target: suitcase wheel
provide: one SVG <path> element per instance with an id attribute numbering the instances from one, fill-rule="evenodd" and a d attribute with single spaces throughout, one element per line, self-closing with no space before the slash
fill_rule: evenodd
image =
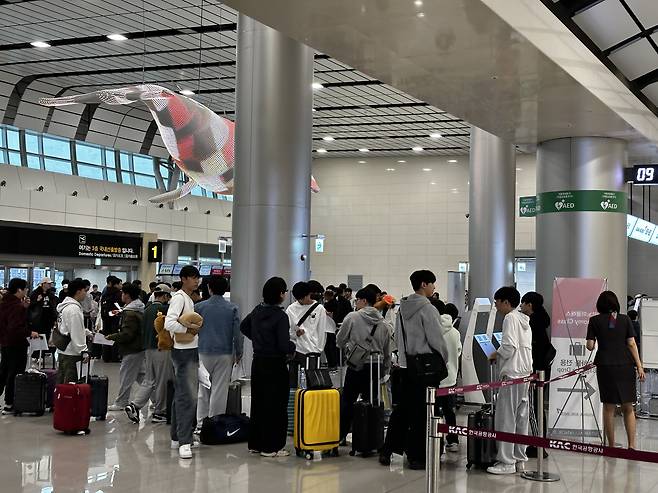
<path id="1" fill-rule="evenodd" d="M 297 457 L 303 457 L 304 454 L 302 450 L 298 448 L 295 448 L 295 452 Z"/>
<path id="2" fill-rule="evenodd" d="M 337 446 L 336 448 L 332 449 L 330 454 L 332 458 L 333 457 L 339 457 L 339 450 Z"/>
<path id="3" fill-rule="evenodd" d="M 471 466 L 472 468 L 472 462 L 471 464 L 470 462 L 466 464 L 466 469 L 469 470 L 470 470 Z"/>
<path id="4" fill-rule="evenodd" d="M 304 458 L 307 460 L 311 460 L 313 459 L 313 455 L 312 452 L 308 451 L 304 453 Z"/>
<path id="5" fill-rule="evenodd" d="M 91 433 L 91 430 L 88 428 L 84 430 L 85 435 L 87 435 Z"/>
<path id="6" fill-rule="evenodd" d="M 353 457 L 354 455 L 355 457 L 356 452 L 354 450 L 350 450 L 349 455 Z"/>

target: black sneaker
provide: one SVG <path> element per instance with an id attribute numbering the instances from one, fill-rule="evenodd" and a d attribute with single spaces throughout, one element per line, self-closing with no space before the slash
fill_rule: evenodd
<path id="1" fill-rule="evenodd" d="M 139 423 L 140 421 L 139 409 L 133 403 L 129 403 L 124 409 L 128 418 L 135 423 Z"/>
<path id="2" fill-rule="evenodd" d="M 167 419 L 166 415 L 160 414 L 153 414 L 151 418 L 151 423 L 155 423 L 153 424 L 160 423 L 166 423 Z"/>

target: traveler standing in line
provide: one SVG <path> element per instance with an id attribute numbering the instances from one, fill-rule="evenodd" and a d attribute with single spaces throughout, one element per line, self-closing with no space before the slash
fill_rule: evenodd
<path id="1" fill-rule="evenodd" d="M 417 379 L 407 365 L 407 356 L 439 353 L 447 365 L 448 352 L 445 334 L 441 329 L 440 315 L 427 299 L 434 293 L 436 278 L 430 270 L 419 270 L 411 273 L 410 280 L 415 293 L 401 300 L 396 323 L 396 341 L 398 348 L 400 366 L 407 368 L 407 384 L 405 389 L 407 393 L 403 398 L 403 406 L 407 408 L 399 410 L 403 416 L 407 416 L 408 423 L 401 423 L 403 430 L 398 429 L 396 433 L 408 434 L 406 451 L 410 469 L 420 470 L 425 469 L 426 410 L 425 395 L 425 385 Z M 380 457 L 380 462 L 385 461 L 386 457 Z"/>
<path id="2" fill-rule="evenodd" d="M 26 338 L 30 337 L 34 338 L 38 337 L 38 333 L 30 330 L 28 326 L 27 309 L 30 301 L 26 299 L 27 289 L 27 282 L 19 278 L 10 279 L 7 292 L 0 303 L 0 394 L 4 391 L 5 405 L 2 414 L 9 414 L 13 412 L 14 392 L 14 383 L 16 375 L 24 373 L 27 363 L 29 345 Z"/>
<path id="3" fill-rule="evenodd" d="M 614 415 L 616 406 L 621 405 L 627 437 L 629 449 L 636 449 L 636 420 L 633 406 L 637 400 L 636 385 L 636 375 L 642 383 L 646 378 L 635 340 L 635 333 L 630 317 L 619 313 L 620 307 L 617 297 L 612 291 L 604 291 L 598 298 L 596 306 L 599 315 L 590 318 L 587 333 L 587 348 L 592 352 L 598 343 L 598 348 L 594 361 L 601 400 L 603 407 L 604 432 L 608 446 L 615 447 Z"/>
<path id="4" fill-rule="evenodd" d="M 227 279 L 221 276 L 213 275 L 207 280 L 207 287 L 210 295 L 210 299 L 197 303 L 194 309 L 204 318 L 204 328 L 199 334 L 199 359 L 210 375 L 211 389 L 199 385 L 197 412 L 197 427 L 200 427 L 204 418 L 226 413 L 229 386 L 233 365 L 238 363 L 242 359 L 243 345 L 243 337 L 240 331 L 240 320 L 238 307 L 224 298 L 228 285 Z"/>
<path id="5" fill-rule="evenodd" d="M 172 407 L 171 428 L 170 432 L 172 449 L 178 448 L 180 459 L 192 459 L 192 446 L 196 445 L 193 440 L 194 423 L 196 416 L 196 408 L 198 392 L 198 370 L 199 364 L 198 341 L 198 331 L 201 327 L 187 321 L 187 317 L 194 312 L 194 304 L 190 296 L 197 288 L 201 279 L 198 269 L 191 265 L 185 265 L 179 273 L 181 288 L 172 296 L 165 321 L 165 329 L 169 331 L 174 341 L 174 346 L 171 353 L 174 370 L 174 381 L 175 395 Z"/>
<path id="6" fill-rule="evenodd" d="M 325 310 L 325 314 L 327 318 L 327 322 L 325 326 L 325 334 L 326 336 L 324 348 L 323 350 L 327 361 L 327 365 L 331 372 L 337 369 L 339 362 L 339 351 L 336 345 L 336 335 L 337 327 L 330 314 L 324 305 L 322 305 Z M 324 287 L 316 280 L 309 280 L 308 284 L 310 291 L 310 296 L 313 301 L 323 303 L 323 299 Z"/>
<path id="7" fill-rule="evenodd" d="M 68 290 L 68 286 L 70 282 L 68 279 L 63 279 L 62 284 L 62 288 L 59 293 L 58 296 L 58 300 L 60 304 L 68 295 L 69 297 Z"/>
<path id="8" fill-rule="evenodd" d="M 454 318 L 451 314 L 447 313 L 447 308 L 444 304 L 443 310 L 439 310 L 440 315 L 441 331 L 445 333 L 447 353 L 446 365 L 448 372 L 447 377 L 441 381 L 439 388 L 447 388 L 454 387 L 456 384 L 462 350 L 461 336 L 458 330 L 453 327 Z M 454 394 L 437 397 L 437 404 L 443 411 L 443 415 L 447 425 L 456 426 L 456 397 Z M 457 434 L 447 434 L 445 449 L 448 452 L 459 452 L 459 439 Z M 434 301 L 432 304 L 436 306 Z"/>
<path id="9" fill-rule="evenodd" d="M 494 295 L 494 303 L 497 311 L 504 316 L 501 345 L 489 358 L 492 362 L 497 360 L 501 381 L 529 376 L 533 371 L 532 348 L 532 334 L 529 317 L 517 309 L 520 302 L 520 293 L 513 287 L 502 287 Z M 527 435 L 529 424 L 529 382 L 500 388 L 496 401 L 495 426 L 496 431 Z M 526 446 L 507 442 L 498 442 L 497 463 L 486 470 L 491 474 L 504 475 L 523 471 L 527 459 Z"/>
<path id="10" fill-rule="evenodd" d="M 551 320 L 544 306 L 544 299 L 541 294 L 534 292 L 528 292 L 522 297 L 520 306 L 521 312 L 529 316 L 529 321 L 532 333 L 532 351 L 533 373 L 541 371 L 545 372 L 545 380 L 549 380 L 551 364 L 556 352 L 550 341 L 548 334 L 550 327 Z M 526 456 L 533 458 L 537 456 L 537 448 L 529 445 L 526 449 Z M 532 399 L 533 403 L 534 416 L 536 417 L 539 411 L 537 399 Z M 546 436 L 547 420 L 544 415 L 544 436 Z M 548 384 L 544 388 L 545 396 L 548 389 Z M 545 410 L 540 411 L 545 415 Z M 546 452 L 543 453 L 547 456 Z"/>
<path id="11" fill-rule="evenodd" d="M 166 315 L 168 311 L 171 287 L 161 283 L 153 292 L 154 300 L 144 309 L 142 328 L 143 342 L 145 350 L 145 377 L 137 390 L 133 401 L 124 409 L 129 419 L 136 423 L 140 423 L 140 410 L 148 404 L 150 398 L 153 402 L 154 410 L 151 419 L 152 423 L 166 423 L 166 402 L 167 382 L 173 378 L 173 368 L 169 350 L 159 350 L 157 336 L 154 325 L 155 320 L 159 313 Z"/>
<path id="12" fill-rule="evenodd" d="M 107 277 L 107 285 L 101 299 L 100 310 L 100 314 L 102 321 L 102 334 L 106 336 L 116 333 L 119 329 L 120 319 L 112 314 L 116 313 L 117 305 L 122 306 L 121 280 L 112 275 Z M 102 357 L 104 362 L 118 362 L 119 358 L 118 351 L 116 346 L 103 345 L 102 350 Z"/>
<path id="13" fill-rule="evenodd" d="M 85 288 L 86 293 L 85 297 L 81 303 L 83 310 L 85 328 L 89 330 L 93 330 L 94 326 L 91 319 L 91 314 L 94 309 L 93 302 L 94 304 L 93 298 L 90 292 L 91 288 L 91 284 L 89 280 L 85 279 L 77 278 L 77 280 L 81 280 Z"/>
<path id="14" fill-rule="evenodd" d="M 334 320 L 337 325 L 342 324 L 345 316 L 353 311 L 352 307 L 350 303 L 345 297 L 343 288 L 338 287 L 336 294 L 336 311 L 333 317 Z"/>
<path id="15" fill-rule="evenodd" d="M 290 453 L 284 447 L 286 443 L 288 418 L 287 408 L 289 393 L 289 374 L 287 364 L 287 357 L 295 352 L 295 346 L 289 336 L 290 321 L 282 306 L 286 296 L 287 288 L 285 281 L 277 276 L 267 280 L 263 287 L 263 303 L 259 304 L 242 322 L 240 328 L 242 333 L 253 342 L 253 357 L 251 374 L 252 398 L 248 448 L 253 453 L 259 453 L 264 457 L 287 457 Z"/>
<path id="16" fill-rule="evenodd" d="M 127 283 L 122 286 L 122 300 L 124 306 L 121 312 L 115 309 L 115 316 L 120 317 L 120 327 L 118 332 L 105 336 L 109 340 L 114 341 L 122 358 L 119 373 L 119 391 L 113 404 L 108 407 L 108 411 L 123 411 L 130 402 L 130 397 L 132 386 L 138 379 L 144 364 L 144 351 L 142 327 L 144 311 L 144 305 L 140 298 L 140 290 L 135 284 Z"/>
<path id="17" fill-rule="evenodd" d="M 90 293 L 92 296 L 95 302 L 100 304 L 100 301 L 102 294 L 98 289 L 98 285 L 94 284 Z"/>
<path id="18" fill-rule="evenodd" d="M 292 293 L 296 301 L 285 310 L 290 322 L 290 339 L 296 345 L 295 358 L 290 362 L 291 383 L 296 382 L 300 365 L 305 366 L 307 354 L 315 354 L 320 356 L 326 345 L 328 317 L 322 304 L 311 298 L 311 288 L 308 282 L 298 282 L 293 286 Z M 298 323 L 306 316 L 302 324 L 298 327 Z"/>
<path id="19" fill-rule="evenodd" d="M 638 350 L 638 354 L 642 357 L 641 346 L 641 328 L 640 324 L 638 320 L 639 315 L 637 311 L 633 309 L 628 310 L 627 314 L 631 321 L 635 332 L 635 337 L 636 345 Z"/>
<path id="20" fill-rule="evenodd" d="M 41 334 L 45 334 L 49 342 L 52 330 L 57 319 L 57 307 L 58 301 L 52 290 L 52 280 L 47 277 L 43 277 L 40 284 L 33 292 L 30 297 L 30 304 L 28 310 L 29 319 L 32 330 Z"/>
<path id="21" fill-rule="evenodd" d="M 386 379 L 391 367 L 390 334 L 391 329 L 378 310 L 374 306 L 376 299 L 375 293 L 366 289 L 360 289 L 356 295 L 356 301 L 357 311 L 349 313 L 345 318 L 337 337 L 337 347 L 346 349 L 347 355 L 357 344 L 372 353 L 379 353 L 382 357 L 382 366 L 381 379 Z M 376 375 L 376 369 L 371 369 L 369 361 L 356 367 L 348 367 L 346 374 L 341 400 L 340 421 L 340 439 L 344 441 L 351 428 L 354 411 L 354 405 L 360 394 L 363 400 L 370 400 L 370 382 L 371 374 Z M 380 382 L 373 382 L 374 385 L 380 385 Z"/>
<path id="22" fill-rule="evenodd" d="M 73 280 L 68 285 L 68 296 L 57 306 L 58 316 L 58 330 L 64 335 L 68 335 L 71 340 L 64 351 L 58 349 L 58 366 L 57 383 L 77 382 L 79 378 L 76 363 L 83 361 L 82 353 L 87 351 L 87 342 L 86 338 L 88 333 L 84 326 L 84 317 L 81 303 L 86 296 L 85 284 L 80 280 Z"/>
<path id="23" fill-rule="evenodd" d="M 142 284 L 141 280 L 135 280 L 134 279 L 133 284 L 139 289 L 140 293 L 139 299 L 146 305 L 148 301 L 148 296 L 146 292 L 142 289 Z"/>

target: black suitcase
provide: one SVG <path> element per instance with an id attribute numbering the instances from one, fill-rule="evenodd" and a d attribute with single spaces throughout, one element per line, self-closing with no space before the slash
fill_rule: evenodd
<path id="1" fill-rule="evenodd" d="M 369 371 L 370 371 L 370 401 L 360 400 L 354 404 L 354 410 L 352 428 L 352 449 L 349 454 L 353 456 L 359 454 L 363 457 L 367 457 L 381 449 L 384 443 L 384 428 L 385 424 L 383 404 L 381 398 L 381 386 L 379 383 L 381 379 L 381 364 L 379 356 L 373 353 L 370 357 Z M 377 376 L 377 380 L 373 380 L 375 372 Z"/>
<path id="2" fill-rule="evenodd" d="M 474 438 L 469 436 L 467 440 L 467 470 L 474 466 L 477 468 L 486 468 L 495 464 L 497 453 L 496 441 L 492 440 Z M 467 425 L 469 429 L 477 429 L 494 430 L 494 414 L 491 405 L 484 405 L 478 412 L 468 414 L 468 421 Z"/>
<path id="3" fill-rule="evenodd" d="M 108 407 L 108 400 L 109 382 L 108 377 L 93 375 L 88 378 L 88 382 L 91 388 L 91 417 L 101 421 L 106 419 Z"/>
<path id="4" fill-rule="evenodd" d="M 14 407 L 13 411 L 15 415 L 26 414 L 33 414 L 41 417 L 45 413 L 47 396 L 47 376 L 42 372 L 35 370 L 29 370 L 26 372 L 15 376 Z"/>
<path id="5" fill-rule="evenodd" d="M 227 404 L 226 411 L 226 415 L 235 416 L 240 416 L 242 413 L 242 396 L 241 391 L 242 385 L 238 380 L 234 382 L 230 383 L 228 391 Z"/>

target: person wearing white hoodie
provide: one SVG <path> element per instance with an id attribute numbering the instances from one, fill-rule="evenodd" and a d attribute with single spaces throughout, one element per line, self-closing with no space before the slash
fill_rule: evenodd
<path id="1" fill-rule="evenodd" d="M 498 350 L 490 355 L 490 361 L 498 361 L 500 379 L 507 380 L 529 376 L 533 371 L 532 348 L 532 334 L 528 316 L 516 309 L 520 303 L 520 293 L 513 287 L 502 287 L 494 294 L 494 300 L 497 311 L 504 315 L 501 344 Z M 527 435 L 529 426 L 529 382 L 501 388 L 496 401 L 495 426 L 496 431 Z M 498 442 L 497 463 L 487 469 L 488 473 L 501 475 L 522 472 L 527 458 L 525 445 L 502 442 Z"/>
<path id="2" fill-rule="evenodd" d="M 305 363 L 307 355 L 312 354 L 320 356 L 326 344 L 328 324 L 328 315 L 321 303 L 314 301 L 311 297 L 311 288 L 307 282 L 298 282 L 293 286 L 292 293 L 297 302 L 290 304 L 286 310 L 290 323 L 290 339 L 296 346 L 295 364 L 291 364 L 291 382 L 296 379 L 298 371 L 298 365 Z M 299 324 L 303 318 L 303 323 Z"/>
<path id="3" fill-rule="evenodd" d="M 82 353 L 88 350 L 86 338 L 88 332 L 85 328 L 83 311 L 81 303 L 85 298 L 87 293 L 83 281 L 77 279 L 69 282 L 67 295 L 57 307 L 58 319 L 57 323 L 59 331 L 64 335 L 70 336 L 71 340 L 64 351 L 58 349 L 58 366 L 57 383 L 75 382 L 79 379 L 76 363 L 83 360 Z"/>
<path id="4" fill-rule="evenodd" d="M 440 322 L 441 330 L 445 335 L 446 345 L 448 356 L 446 363 L 448 374 L 446 378 L 441 381 L 440 388 L 446 388 L 455 387 L 457 380 L 457 376 L 462 350 L 461 336 L 459 331 L 453 326 L 454 320 L 452 316 L 441 312 Z M 444 417 L 447 425 L 456 425 L 456 412 L 455 414 L 456 402 L 455 395 L 439 396 L 436 403 L 442 408 Z M 448 434 L 446 441 L 446 452 L 459 452 L 459 442 L 458 435 L 454 434 Z"/>

